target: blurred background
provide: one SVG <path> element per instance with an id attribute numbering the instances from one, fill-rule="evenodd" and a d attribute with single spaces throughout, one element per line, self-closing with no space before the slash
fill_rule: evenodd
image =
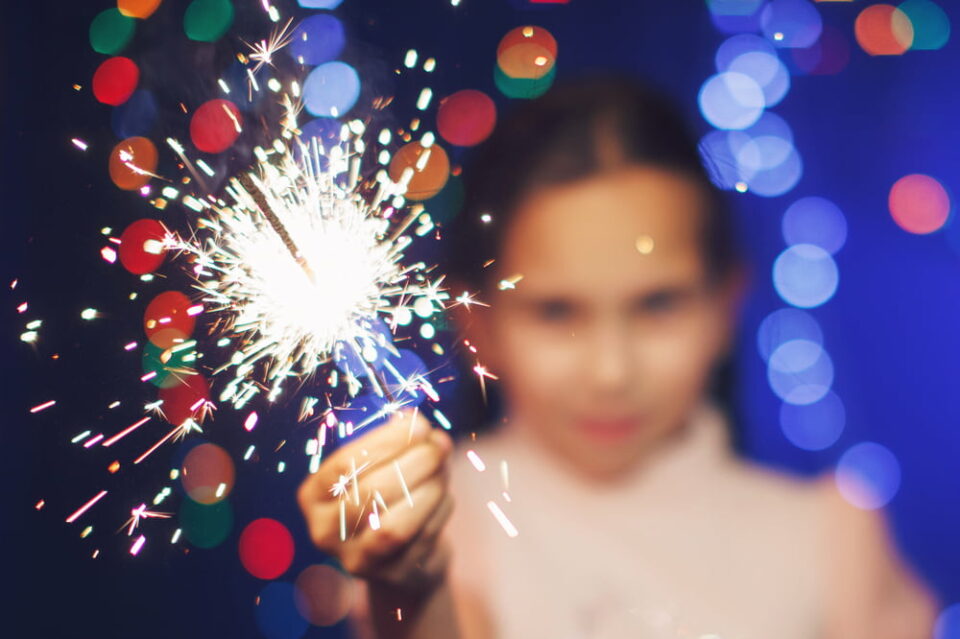
<path id="1" fill-rule="evenodd" d="M 862 508 L 886 508 L 900 549 L 942 598 L 938 639 L 960 637 L 960 397 L 960 227 L 953 218 L 960 159 L 960 46 L 953 31 L 960 8 L 946 0 L 893 3 L 790 0 L 625 1 L 621 0 L 410 0 L 276 1 L 284 17 L 328 16 L 311 27 L 343 44 L 314 54 L 318 65 L 337 59 L 354 69 L 361 81 L 345 110 L 379 96 L 395 96 L 394 119 L 405 126 L 428 86 L 435 101 L 468 88 L 491 97 L 498 111 L 542 92 L 558 79 L 608 69 L 635 73 L 667 91 L 687 111 L 717 183 L 729 191 L 754 271 L 739 344 L 737 408 L 749 457 L 805 476 L 835 469 L 841 489 Z M 135 483 L 146 496 L 179 484 L 156 469 L 177 467 L 192 448 L 165 448 L 151 473 L 111 477 L 83 455 L 92 432 L 115 432 L 124 418 L 103 410 L 114 400 L 148 403 L 151 391 L 136 382 L 141 368 L 116 343 L 140 331 L 141 307 L 128 304 L 139 283 L 104 256 L 105 237 L 155 210 L 108 175 L 110 148 L 128 136 L 187 136 L 177 106 L 222 97 L 216 79 L 229 78 L 238 41 L 265 38 L 270 26 L 256 0 L 121 2 L 131 19 L 104 2 L 8 3 L 4 10 L 0 114 L 3 124 L 3 312 L 7 328 L 2 445 L 5 507 L 0 515 L 9 570 L 4 637 L 347 637 L 336 610 L 297 611 L 294 590 L 333 588 L 337 574 L 307 540 L 293 497 L 303 467 L 262 475 L 239 468 L 245 445 L 229 449 L 238 467 L 229 506 L 201 516 L 179 510 L 180 522 L 204 516 L 204 534 L 167 544 L 172 522 L 134 554 L 123 534 L 124 508 L 67 525 L 63 518 L 106 486 L 115 491 Z M 93 73 L 104 60 L 119 53 L 140 63 L 139 90 L 131 96 L 97 96 Z M 249 536 L 291 546 L 289 558 L 258 568 L 238 554 L 238 538 L 258 518 L 275 519 Z M 425 203 L 438 222 L 457 212 L 457 169 L 472 143 L 448 146 L 453 173 Z M 508 51 L 518 28 L 529 27 L 545 55 L 532 71 Z M 224 408 L 216 427 L 239 428 L 247 414 Z M 477 118 L 474 98 L 461 94 L 463 108 Z"/>

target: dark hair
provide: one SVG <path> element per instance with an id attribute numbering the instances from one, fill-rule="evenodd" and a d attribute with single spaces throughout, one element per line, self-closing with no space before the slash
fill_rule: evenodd
<path id="1" fill-rule="evenodd" d="M 723 194 L 710 180 L 698 147 L 677 105 L 661 94 L 634 79 L 621 76 L 596 76 L 559 84 L 539 98 L 520 104 L 499 122 L 490 138 L 477 149 L 464 168 L 464 205 L 458 217 L 446 228 L 447 259 L 444 266 L 449 275 L 475 289 L 485 289 L 490 283 L 484 264 L 499 254 L 501 243 L 517 205 L 536 188 L 571 182 L 623 165 L 644 164 L 672 170 L 687 176 L 702 188 L 708 203 L 702 226 L 701 240 L 708 271 L 715 280 L 729 274 L 739 260 L 733 220 Z M 723 362 L 712 389 L 722 407 L 732 414 L 732 365 Z M 475 419 L 494 421 L 501 406 L 494 395 L 488 407 L 475 415 L 463 415 L 467 424 L 476 425 Z M 476 398 L 465 397 L 476 384 L 461 384 L 460 399 L 454 411 L 477 411 Z"/>

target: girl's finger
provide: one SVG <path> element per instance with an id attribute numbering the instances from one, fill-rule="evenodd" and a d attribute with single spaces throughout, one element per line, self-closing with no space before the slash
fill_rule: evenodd
<path id="1" fill-rule="evenodd" d="M 412 507 L 405 504 L 380 515 L 377 529 L 369 525 L 357 535 L 357 541 L 362 549 L 365 561 L 370 564 L 379 564 L 387 561 L 399 553 L 416 538 L 434 513 L 442 504 L 447 491 L 447 477 L 437 475 L 422 483 L 411 491 Z"/>
<path id="2" fill-rule="evenodd" d="M 448 452 L 431 443 L 422 443 L 404 452 L 389 464 L 385 464 L 368 473 L 360 474 L 358 481 L 358 492 L 366 502 L 376 498 L 381 508 L 385 504 L 388 509 L 409 506 L 413 490 L 445 468 Z M 350 503 L 351 510 L 355 509 L 355 504 Z"/>
<path id="3" fill-rule="evenodd" d="M 335 452 L 321 464 L 317 472 L 306 477 L 298 491 L 298 500 L 302 507 L 311 501 L 329 497 L 331 486 L 345 478 L 350 478 L 356 473 L 366 472 L 393 459 L 406 449 L 427 440 L 432 430 L 430 424 L 419 412 L 402 411 L 381 426 L 365 434 Z"/>

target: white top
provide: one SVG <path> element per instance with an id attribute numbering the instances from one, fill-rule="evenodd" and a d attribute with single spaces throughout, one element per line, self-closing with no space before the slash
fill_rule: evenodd
<path id="1" fill-rule="evenodd" d="M 825 504 L 816 482 L 790 478 L 736 458 L 729 448 L 726 428 L 718 411 L 704 407 L 689 424 L 627 478 L 613 486 L 586 482 L 518 427 L 510 424 L 463 445 L 455 453 L 452 476 L 456 508 L 449 527 L 452 554 L 451 577 L 456 589 L 479 599 L 490 616 L 497 639 L 648 639 L 691 637 L 697 639 L 810 639 L 822 637 L 826 549 Z M 487 506 L 494 501 L 519 532 L 511 538 Z M 480 473 L 464 453 L 471 447 L 487 468 Z M 507 461 L 507 487 L 501 462 Z"/>

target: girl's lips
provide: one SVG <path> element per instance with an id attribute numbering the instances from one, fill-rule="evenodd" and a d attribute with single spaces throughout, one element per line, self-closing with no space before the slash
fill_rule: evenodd
<path id="1" fill-rule="evenodd" d="M 601 419 L 591 418 L 578 421 L 577 426 L 580 431 L 592 439 L 605 442 L 617 442 L 626 439 L 637 431 L 641 426 L 641 420 L 636 418 Z"/>

